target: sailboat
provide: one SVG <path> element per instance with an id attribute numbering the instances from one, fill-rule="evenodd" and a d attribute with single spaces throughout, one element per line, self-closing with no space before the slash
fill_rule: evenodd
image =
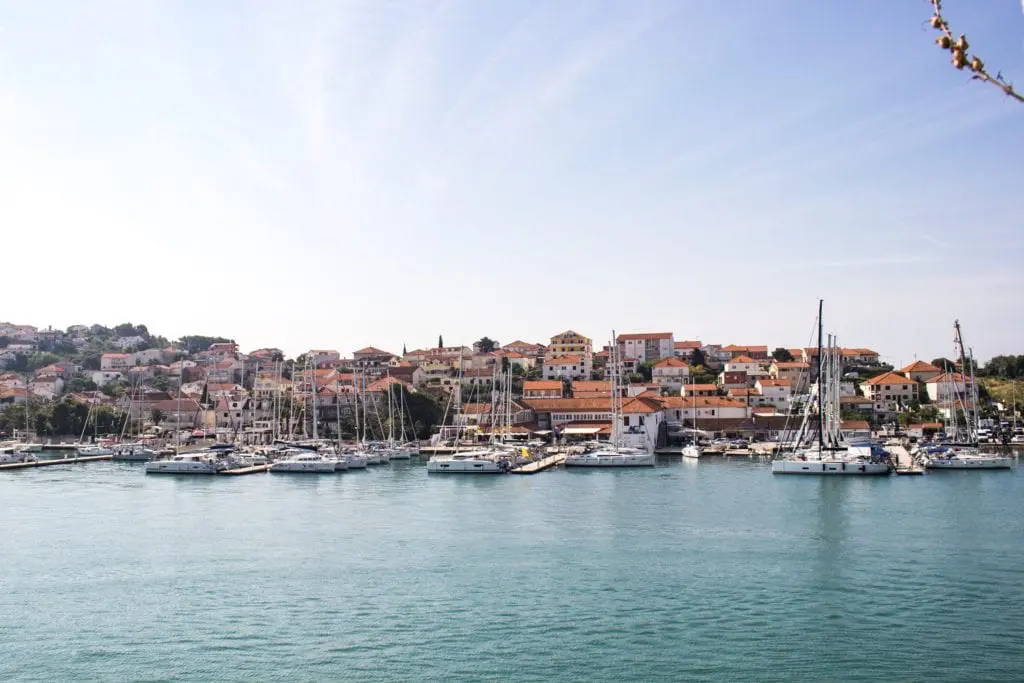
<path id="1" fill-rule="evenodd" d="M 114 452 L 112 448 L 99 443 L 98 430 L 98 421 L 95 416 L 95 406 L 90 405 L 87 416 L 79 442 L 82 445 L 76 448 L 76 454 L 83 457 L 112 455 Z M 92 445 L 85 445 L 85 433 L 88 427 L 90 421 L 92 421 L 94 432 Z"/>
<path id="2" fill-rule="evenodd" d="M 835 338 L 830 336 L 827 348 L 823 344 L 823 300 L 819 300 L 817 346 L 818 350 L 817 359 L 818 378 L 816 388 L 817 416 L 811 421 L 811 401 L 805 406 L 803 422 L 797 434 L 793 456 L 772 460 L 772 474 L 832 475 L 885 475 L 891 472 L 890 459 L 886 452 L 869 441 L 861 443 L 848 443 L 842 435 L 840 389 L 842 355 Z"/>
<path id="3" fill-rule="evenodd" d="M 394 399 L 393 395 L 394 383 L 390 381 L 390 371 L 387 375 L 388 383 L 387 388 L 388 410 L 388 435 L 385 447 L 386 452 L 391 460 L 410 460 L 412 455 L 411 450 L 402 444 L 396 441 L 394 424 L 395 422 Z M 403 430 L 404 433 L 404 412 L 400 410 Z"/>
<path id="4" fill-rule="evenodd" d="M 959 320 L 954 323 L 954 345 L 960 360 L 960 383 L 963 387 L 963 391 L 959 388 L 957 375 L 946 368 L 947 395 L 949 396 L 950 425 L 947 431 L 953 441 L 923 449 L 919 449 L 916 453 L 928 469 L 956 470 L 977 469 L 1012 469 L 1014 461 L 1012 457 L 980 452 L 978 430 L 979 421 L 978 396 L 973 355 L 966 352 Z M 959 423 L 959 413 L 963 414 L 964 424 Z"/>
<path id="5" fill-rule="evenodd" d="M 456 416 L 457 428 L 454 443 L 457 452 L 449 454 L 432 455 L 426 464 L 427 473 L 450 474 L 504 474 L 513 468 L 516 460 L 514 452 L 510 449 L 500 445 L 494 440 L 495 427 L 493 423 L 493 409 L 498 399 L 492 393 L 492 420 L 491 424 L 492 440 L 488 446 L 465 451 L 457 450 L 462 434 L 462 424 Z M 462 372 L 462 360 L 460 355 L 458 382 L 452 391 L 458 392 L 458 398 L 453 394 L 453 400 L 461 404 Z M 461 415 L 461 405 L 456 411 L 456 415 Z"/>
<path id="6" fill-rule="evenodd" d="M 693 423 L 692 440 L 682 448 L 682 458 L 699 459 L 702 454 L 702 450 L 698 444 L 697 409 L 696 392 L 692 389 L 693 399 Z"/>
<path id="7" fill-rule="evenodd" d="M 653 467 L 656 463 L 655 453 L 641 449 L 624 447 L 622 429 L 622 402 L 621 367 L 616 334 L 613 329 L 610 358 L 608 362 L 611 369 L 611 437 L 607 446 L 600 446 L 595 450 L 579 454 L 569 454 L 563 464 L 567 467 Z"/>

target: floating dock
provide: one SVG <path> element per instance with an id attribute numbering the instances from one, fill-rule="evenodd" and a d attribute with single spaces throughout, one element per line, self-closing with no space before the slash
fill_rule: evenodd
<path id="1" fill-rule="evenodd" d="M 533 474 L 555 466 L 564 463 L 567 455 L 559 453 L 518 466 L 508 471 L 512 474 Z"/>
<path id="2" fill-rule="evenodd" d="M 262 465 L 255 465 L 247 467 L 224 470 L 217 473 L 220 475 L 238 476 L 264 472 L 268 471 L 270 467 L 270 463 Z"/>
<path id="3" fill-rule="evenodd" d="M 96 461 L 109 461 L 113 459 L 113 455 L 100 455 L 96 456 L 87 456 L 70 458 L 50 459 L 42 459 L 26 462 L 0 464 L 0 469 L 4 470 L 9 469 L 19 469 L 41 467 L 55 465 L 84 463 Z"/>

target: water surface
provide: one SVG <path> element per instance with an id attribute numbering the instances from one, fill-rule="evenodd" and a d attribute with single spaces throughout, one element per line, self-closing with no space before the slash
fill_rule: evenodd
<path id="1" fill-rule="evenodd" d="M 239 681 L 464 679 L 477 681 L 720 680 L 1021 680 L 1024 676 L 1024 487 L 1018 472 L 972 472 L 866 479 L 772 477 L 766 465 L 747 461 L 682 462 L 676 460 L 645 471 L 553 471 L 531 476 L 428 476 L 421 465 L 404 463 L 334 476 L 146 477 L 140 465 L 103 462 L 0 473 L 0 680 Z"/>

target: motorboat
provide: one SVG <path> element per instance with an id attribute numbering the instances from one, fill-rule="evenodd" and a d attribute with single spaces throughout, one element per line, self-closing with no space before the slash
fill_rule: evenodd
<path id="1" fill-rule="evenodd" d="M 18 444 L 14 447 L 16 452 L 25 453 L 37 453 L 43 451 L 43 444 L 28 442 Z"/>
<path id="2" fill-rule="evenodd" d="M 323 473 L 332 473 L 336 471 L 338 460 L 325 457 L 317 453 L 308 451 L 295 454 L 283 460 L 276 461 L 270 465 L 270 471 L 278 473 L 306 473 L 310 474 Z"/>
<path id="3" fill-rule="evenodd" d="M 179 454 L 165 460 L 152 460 L 146 463 L 144 471 L 148 474 L 178 474 L 201 475 L 213 475 L 226 468 L 226 463 L 208 452 L 197 452 L 199 453 Z"/>

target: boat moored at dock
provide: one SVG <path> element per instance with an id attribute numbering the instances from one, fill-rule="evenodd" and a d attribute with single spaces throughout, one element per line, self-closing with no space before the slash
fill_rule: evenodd
<path id="1" fill-rule="evenodd" d="M 145 470 L 146 474 L 175 474 L 198 475 L 213 475 L 227 468 L 226 463 L 209 452 L 196 452 L 198 453 L 180 454 L 176 455 L 169 459 L 161 460 L 153 460 L 146 463 Z"/>
<path id="2" fill-rule="evenodd" d="M 270 471 L 274 473 L 303 473 L 308 474 L 333 473 L 337 470 L 338 460 L 325 457 L 317 453 L 308 451 L 295 454 L 283 460 L 279 460 L 270 464 Z"/>

